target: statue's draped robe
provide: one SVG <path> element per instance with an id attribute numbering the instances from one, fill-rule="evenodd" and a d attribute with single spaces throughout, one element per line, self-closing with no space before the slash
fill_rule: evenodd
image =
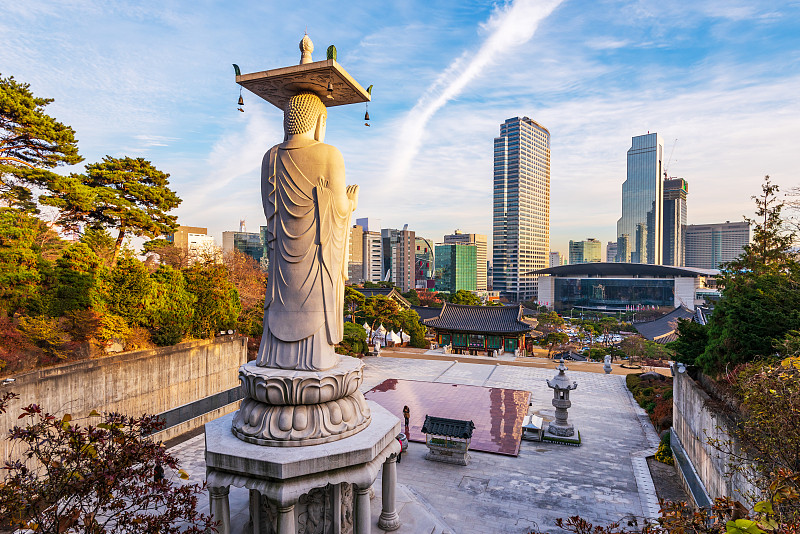
<path id="1" fill-rule="evenodd" d="M 292 155 L 310 147 L 287 148 L 285 144 L 274 147 L 265 155 L 262 168 L 262 196 L 267 223 L 266 240 L 269 262 L 263 334 L 256 365 L 301 370 L 323 370 L 334 366 L 340 361 L 332 346 L 342 340 L 344 285 L 347 268 L 346 256 L 349 234 L 351 209 L 342 212 L 338 209 L 325 177 L 308 176 L 296 165 Z"/>

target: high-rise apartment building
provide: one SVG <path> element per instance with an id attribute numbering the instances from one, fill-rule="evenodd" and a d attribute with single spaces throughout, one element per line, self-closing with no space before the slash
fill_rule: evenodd
<path id="1" fill-rule="evenodd" d="M 494 139 L 493 238 L 493 289 L 499 291 L 502 296 L 512 301 L 537 300 L 537 277 L 528 273 L 545 267 L 548 263 L 549 241 L 550 175 L 550 133 L 546 128 L 527 117 L 508 118 L 500 127 L 500 136 Z"/>
<path id="2" fill-rule="evenodd" d="M 476 246 L 477 254 L 477 291 L 487 291 L 487 236 L 480 234 L 466 234 L 457 229 L 452 234 L 444 236 L 444 244 L 471 244 Z"/>
<path id="3" fill-rule="evenodd" d="M 617 236 L 627 235 L 632 238 L 634 247 L 630 254 L 630 262 L 637 263 L 662 264 L 662 216 L 663 186 L 662 171 L 663 143 L 660 136 L 655 133 L 649 134 L 633 137 L 631 147 L 627 153 L 627 177 L 622 187 L 622 215 L 617 224 Z"/>
<path id="4" fill-rule="evenodd" d="M 688 184 L 684 178 L 670 178 L 664 180 L 663 193 L 663 256 L 662 260 L 664 265 L 684 266 L 685 235 L 687 224 L 687 206 Z"/>
<path id="5" fill-rule="evenodd" d="M 569 264 L 576 264 L 602 262 L 602 243 L 598 240 L 594 238 L 589 238 L 584 241 L 569 241 Z"/>
<path id="6" fill-rule="evenodd" d="M 616 261 L 616 259 L 618 248 L 618 242 L 609 241 L 606 246 L 606 257 L 605 261 L 610 263 Z"/>
<path id="7" fill-rule="evenodd" d="M 728 262 L 733 260 L 742 254 L 744 246 L 750 243 L 751 236 L 750 225 L 746 222 L 737 222 L 733 223 L 729 222 L 724 223 L 697 225 L 687 225 L 685 239 L 685 267 L 718 269 L 722 263 Z"/>
<path id="8" fill-rule="evenodd" d="M 407 224 L 402 230 L 390 229 L 381 229 L 383 256 L 383 280 L 390 281 L 404 292 L 415 289 L 416 260 L 415 247 L 416 243 L 415 232 L 407 229 Z"/>
<path id="9" fill-rule="evenodd" d="M 453 293 L 459 290 L 476 291 L 477 283 L 477 245 L 461 244 L 440 244 L 435 247 L 435 262 L 436 290 Z"/>
<path id="10" fill-rule="evenodd" d="M 382 267 L 383 260 L 382 251 L 382 240 L 380 232 L 374 231 L 364 231 L 362 239 L 362 267 L 363 269 L 362 280 L 376 283 L 381 281 L 383 272 Z"/>
<path id="11" fill-rule="evenodd" d="M 434 251 L 434 244 L 429 240 L 420 236 L 415 236 L 415 276 L 417 289 L 432 289 L 433 285 L 435 264 Z"/>
<path id="12" fill-rule="evenodd" d="M 351 226 L 348 244 L 348 278 L 350 283 L 356 284 L 364 281 L 364 257 L 363 240 L 364 230 L 359 224 Z"/>
<path id="13" fill-rule="evenodd" d="M 555 267 L 560 266 L 566 264 L 566 261 L 563 255 L 559 252 L 555 251 L 550 251 L 549 256 L 548 267 Z"/>

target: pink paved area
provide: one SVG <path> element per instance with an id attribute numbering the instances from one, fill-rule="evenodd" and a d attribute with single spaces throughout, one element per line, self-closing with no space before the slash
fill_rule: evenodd
<path id="1" fill-rule="evenodd" d="M 426 415 L 473 421 L 475 425 L 470 450 L 517 456 L 520 448 L 522 420 L 527 413 L 530 400 L 530 391 L 468 385 L 393 379 L 388 379 L 373 388 L 365 394 L 366 398 L 376 402 L 402 419 L 403 406 L 408 405 L 410 409 L 410 422 L 407 434 L 410 441 L 425 442 L 425 436 L 421 431 Z"/>

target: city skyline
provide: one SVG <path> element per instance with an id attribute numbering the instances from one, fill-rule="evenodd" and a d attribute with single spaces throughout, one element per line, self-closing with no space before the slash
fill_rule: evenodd
<path id="1" fill-rule="evenodd" d="M 605 242 L 614 240 L 629 138 L 655 131 L 663 136 L 665 159 L 677 138 L 668 174 L 690 181 L 689 224 L 737 221 L 753 212 L 751 198 L 766 173 L 785 191 L 798 182 L 788 145 L 800 132 L 799 7 L 789 3 L 680 3 L 646 6 L 633 2 L 588 3 L 518 1 L 495 6 L 457 2 L 391 6 L 355 2 L 346 6 L 242 3 L 234 10 L 179 2 L 166 6 L 153 2 L 110 6 L 89 0 L 57 5 L 41 2 L 18 3 L 2 0 L 4 47 L 0 73 L 30 84 L 36 96 L 56 99 L 46 111 L 75 129 L 86 164 L 108 155 L 144 156 L 170 175 L 172 186 L 184 202 L 176 212 L 182 225 L 206 227 L 220 243 L 222 231 L 235 229 L 243 218 L 252 229 L 262 225 L 259 171 L 262 154 L 281 139 L 281 113 L 244 90 L 245 114 L 235 110 L 238 93 L 231 62 L 250 72 L 297 63 L 297 43 L 307 27 L 320 59 L 327 44 L 337 44 L 340 62 L 358 79 L 374 86 L 370 129 L 363 125 L 363 107 L 331 110 L 327 141 L 343 150 L 349 182 L 362 186 L 357 217 L 381 217 L 384 229 L 407 224 L 419 234 L 435 240 L 457 228 L 491 237 L 492 157 L 490 146 L 498 124 L 509 117 L 528 116 L 547 126 L 552 135 L 551 249 L 566 253 L 568 240 L 590 236 Z"/>

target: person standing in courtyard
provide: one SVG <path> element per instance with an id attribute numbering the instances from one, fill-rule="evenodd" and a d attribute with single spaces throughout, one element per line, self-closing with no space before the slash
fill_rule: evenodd
<path id="1" fill-rule="evenodd" d="M 405 422 L 406 434 L 408 434 L 409 421 L 410 415 L 410 410 L 409 408 L 406 404 L 403 409 L 403 414 Z"/>

